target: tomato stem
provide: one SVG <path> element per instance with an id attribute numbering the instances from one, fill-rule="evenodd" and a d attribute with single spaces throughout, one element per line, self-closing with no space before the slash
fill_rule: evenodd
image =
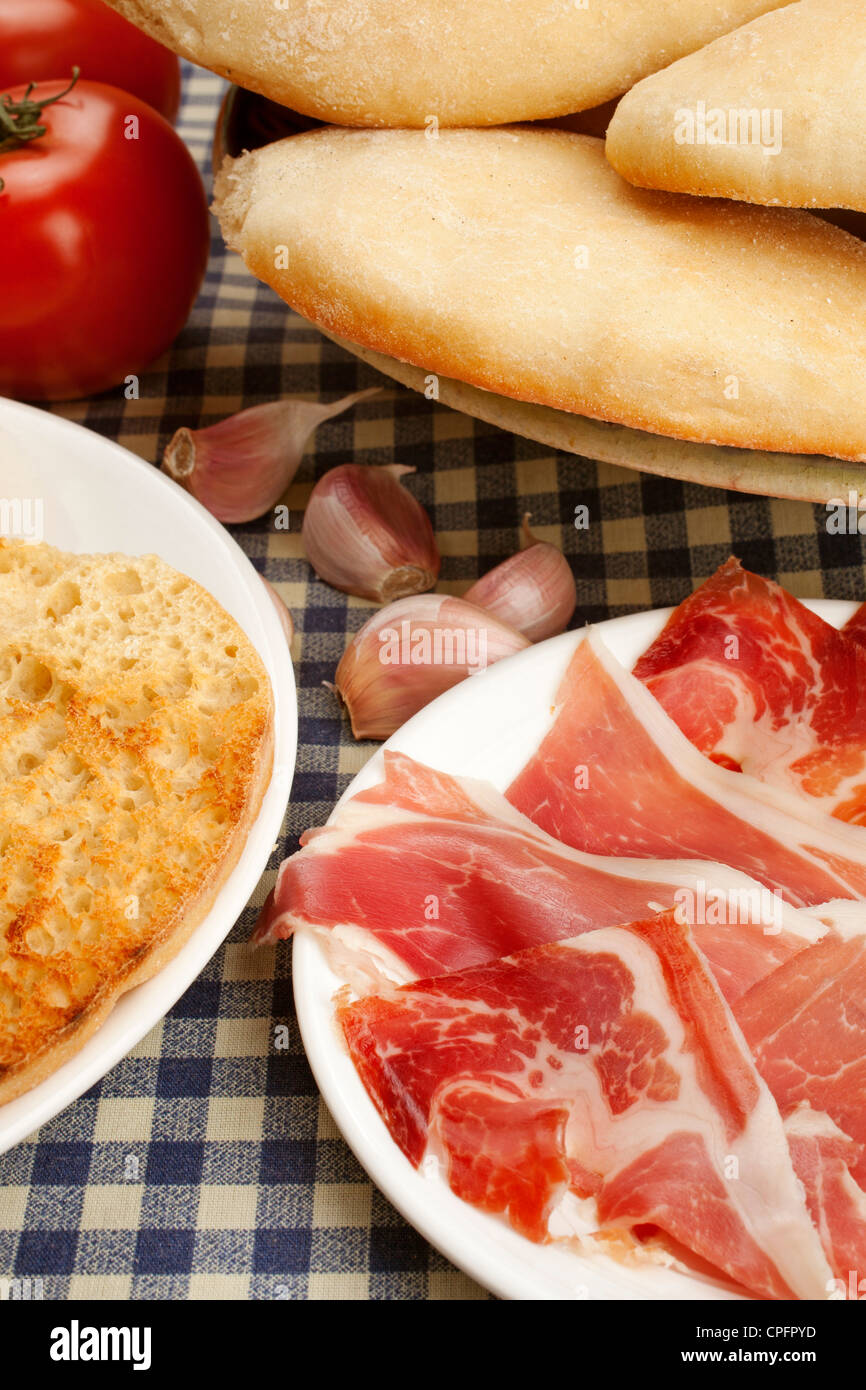
<path id="1" fill-rule="evenodd" d="M 43 136 L 48 128 L 40 123 L 39 118 L 44 108 L 60 100 L 70 92 L 79 78 L 80 68 L 74 65 L 72 79 L 64 89 L 52 96 L 41 100 L 32 100 L 31 95 L 37 84 L 33 82 L 29 83 L 22 98 L 16 102 L 12 100 L 11 94 L 7 93 L 0 98 L 0 153 L 8 152 Z M 0 192 L 6 184 L 0 178 Z"/>

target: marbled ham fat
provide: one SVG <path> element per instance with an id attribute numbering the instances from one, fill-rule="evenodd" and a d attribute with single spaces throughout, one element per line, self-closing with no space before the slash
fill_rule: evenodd
<path id="1" fill-rule="evenodd" d="M 633 670 L 695 746 L 722 766 L 741 770 L 757 778 L 816 798 L 824 811 L 845 821 L 866 824 L 866 652 L 861 643 L 866 624 L 859 614 L 840 633 L 778 585 L 746 571 L 732 558 L 676 609 L 660 635 Z"/>
<path id="2" fill-rule="evenodd" d="M 384 781 L 339 806 L 327 826 L 304 835 L 304 849 L 283 864 L 272 900 L 258 928 L 258 940 L 276 940 L 302 926 L 318 931 L 337 970 L 362 993 L 384 976 L 399 981 L 455 971 L 570 935 L 639 918 L 674 905 L 682 889 L 696 898 L 701 885 L 726 901 L 745 905 L 734 920 L 695 922 L 695 932 L 727 996 L 732 999 L 809 942 L 819 939 L 824 929 L 814 919 L 778 903 L 778 929 L 767 933 L 760 915 L 761 885 L 725 865 L 677 860 L 645 860 L 588 855 L 559 843 L 519 813 L 491 785 L 434 771 L 403 754 L 387 750 Z"/>
<path id="3" fill-rule="evenodd" d="M 362 1079 L 395 1139 L 416 1166 L 430 1153 L 442 1160 L 454 1191 L 483 1209 L 503 1214 L 533 1240 L 546 1239 L 550 1216 L 568 1189 L 570 1169 L 593 1178 L 600 1219 L 606 1226 L 626 1228 L 651 1223 L 761 1297 L 824 1297 L 831 1274 L 793 1171 L 782 1122 L 690 933 L 669 914 L 630 927 L 603 929 L 468 970 L 411 985 L 340 1009 L 337 1016 Z"/>

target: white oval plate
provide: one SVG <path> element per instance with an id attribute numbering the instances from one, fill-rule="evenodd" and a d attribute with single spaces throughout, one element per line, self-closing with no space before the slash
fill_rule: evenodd
<path id="1" fill-rule="evenodd" d="M 464 1203 L 452 1193 L 441 1176 L 415 1170 L 389 1136 L 342 1043 L 334 1022 L 333 995 L 343 982 L 331 972 L 315 936 L 300 931 L 293 944 L 294 993 L 303 1040 L 314 1075 L 336 1123 L 370 1177 L 411 1224 L 456 1265 L 498 1296 L 513 1299 L 618 1299 L 703 1300 L 743 1298 L 730 1285 L 659 1266 L 627 1267 L 602 1254 L 582 1255 L 560 1245 L 534 1245 L 500 1221 Z M 487 779 L 504 791 L 537 746 L 549 726 L 554 695 L 581 634 L 573 631 L 526 650 L 449 690 L 402 727 L 383 747 L 398 749 L 445 772 Z M 597 629 L 618 660 L 630 668 L 661 629 L 671 609 L 636 614 L 599 624 Z M 807 603 L 830 623 L 840 627 L 857 608 L 853 602 L 823 600 Z M 383 779 L 381 750 L 374 755 L 344 793 L 344 799 Z"/>
<path id="2" fill-rule="evenodd" d="M 8 535 L 15 521 L 11 503 L 21 503 L 20 521 L 29 523 L 29 537 L 75 552 L 121 551 L 131 555 L 154 553 L 207 588 L 243 628 L 264 661 L 273 686 L 275 709 L 274 773 L 240 859 L 206 917 L 182 950 L 152 979 L 125 994 L 100 1029 L 73 1058 L 32 1091 L 0 1107 L 0 1153 L 7 1149 L 68 1106 L 108 1071 L 160 1020 L 201 972 L 233 926 L 260 879 L 281 828 L 295 767 L 297 739 L 296 693 L 290 654 L 277 613 L 259 575 L 231 536 L 198 502 L 147 462 L 79 425 L 37 409 L 0 398 L 0 526 Z"/>

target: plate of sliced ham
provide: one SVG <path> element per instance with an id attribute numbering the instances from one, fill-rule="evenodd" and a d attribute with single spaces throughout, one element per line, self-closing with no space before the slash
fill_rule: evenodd
<path id="1" fill-rule="evenodd" d="M 854 603 L 802 603 L 732 563 L 676 611 L 633 615 L 543 642 L 454 687 L 399 730 L 353 781 L 326 826 L 312 830 L 282 869 L 256 935 L 265 942 L 294 935 L 294 992 L 305 1048 L 327 1105 L 365 1169 L 404 1216 L 457 1265 L 499 1296 L 523 1299 L 839 1299 L 866 1277 L 866 834 L 857 807 L 866 804 L 866 656 Z"/>

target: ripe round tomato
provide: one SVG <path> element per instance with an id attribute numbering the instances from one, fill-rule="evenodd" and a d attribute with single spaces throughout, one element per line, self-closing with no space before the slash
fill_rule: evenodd
<path id="1" fill-rule="evenodd" d="M 171 125 L 142 100 L 112 87 L 81 80 L 68 92 L 35 116 L 47 132 L 16 148 L 0 150 L 0 359 L 0 393 L 31 399 L 60 399 L 100 392 L 141 371 L 171 343 L 186 320 L 201 283 L 209 248 L 209 223 L 203 185 L 191 155 Z M 31 100 L 39 103 L 63 91 L 65 82 L 45 82 L 32 91 Z M 16 102 L 25 97 L 26 88 L 16 88 L 3 102 Z"/>
<path id="2" fill-rule="evenodd" d="M 0 0 L 0 93 L 33 80 L 67 79 L 76 65 L 85 80 L 107 83 L 137 95 L 172 121 L 177 117 L 180 94 L 180 68 L 176 56 L 98 0 Z"/>

